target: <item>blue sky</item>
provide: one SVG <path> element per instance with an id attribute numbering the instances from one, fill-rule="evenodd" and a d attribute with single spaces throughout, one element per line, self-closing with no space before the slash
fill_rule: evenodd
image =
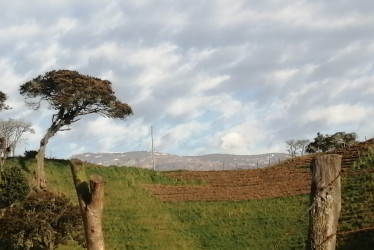
<path id="1" fill-rule="evenodd" d="M 356 132 L 360 140 L 373 137 L 374 111 L 373 103 L 374 89 L 374 2 L 368 0 L 347 1 L 294 1 L 288 0 L 240 1 L 219 0 L 187 1 L 147 0 L 135 1 L 73 0 L 49 1 L 37 0 L 32 2 L 15 0 L 0 3 L 0 90 L 8 94 L 8 103 L 14 109 L 0 112 L 0 119 L 16 118 L 31 122 L 37 133 L 25 136 L 27 142 L 18 146 L 17 153 L 22 154 L 24 150 L 37 149 L 40 139 L 49 126 L 53 112 L 46 105 L 37 111 L 29 110 L 17 90 L 21 84 L 50 70 L 61 69 L 77 70 L 81 73 L 110 80 L 118 98 L 132 106 L 135 114 L 124 121 L 106 119 L 97 115 L 90 115 L 73 124 L 70 131 L 57 133 L 51 140 L 47 150 L 47 156 L 66 158 L 81 152 L 122 152 L 138 150 L 150 150 L 150 127 L 154 126 L 155 150 L 173 154 L 188 155 L 215 153 L 250 154 L 286 151 L 285 141 L 289 139 L 313 139 L 317 132 L 332 133 L 339 131 Z"/>

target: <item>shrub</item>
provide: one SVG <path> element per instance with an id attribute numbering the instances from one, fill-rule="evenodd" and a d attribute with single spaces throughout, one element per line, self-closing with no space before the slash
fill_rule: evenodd
<path id="1" fill-rule="evenodd" d="M 30 151 L 25 151 L 24 153 L 24 157 L 28 159 L 35 158 L 38 152 L 39 151 L 33 150 L 28 150 Z"/>
<path id="2" fill-rule="evenodd" d="M 20 201 L 26 198 L 30 191 L 30 188 L 28 184 L 28 181 L 24 175 L 19 167 L 14 166 L 6 169 L 1 173 L 0 194 L 0 207 L 5 207 L 10 205 L 16 202 L 16 201 Z"/>
<path id="3" fill-rule="evenodd" d="M 70 240 L 74 240 L 83 246 L 84 242 L 83 225 L 78 206 L 72 205 L 66 197 L 48 192 L 31 194 L 24 202 L 21 208 L 16 207 L 6 208 L 4 215 L 0 220 L 0 246 L 6 246 L 10 249 L 28 249 L 33 248 L 40 249 L 54 249 L 61 244 L 65 244 Z"/>

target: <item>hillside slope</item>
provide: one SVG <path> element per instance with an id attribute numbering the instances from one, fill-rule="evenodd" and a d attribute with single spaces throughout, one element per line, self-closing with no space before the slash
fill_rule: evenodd
<path id="1" fill-rule="evenodd" d="M 204 181 L 206 185 L 191 186 L 193 185 L 179 186 L 157 185 L 148 185 L 147 188 L 158 198 L 165 201 L 192 201 L 207 200 L 211 201 L 226 200 L 245 200 L 257 198 L 270 198 L 306 194 L 310 192 L 311 179 L 311 175 L 309 167 L 311 161 L 317 154 L 312 154 L 287 160 L 269 168 L 251 170 L 225 171 L 185 172 L 166 172 L 165 175 L 175 180 L 183 181 Z M 374 139 L 373 139 L 344 148 L 329 152 L 329 154 L 338 154 L 342 155 L 342 165 L 343 173 L 353 166 L 353 164 L 360 157 L 364 156 L 369 153 L 369 148 L 374 147 Z"/>
<path id="2" fill-rule="evenodd" d="M 147 185 L 153 184 L 182 185 L 196 185 L 196 182 L 182 181 L 174 181 L 158 172 L 144 169 L 125 167 L 100 167 L 92 165 L 87 165 L 87 173 L 92 174 L 100 174 L 105 180 L 104 235 L 107 249 L 188 249 L 273 249 L 276 244 L 278 249 L 303 249 L 305 240 L 307 221 L 302 219 L 304 210 L 307 206 L 307 197 L 303 196 L 235 202 L 161 202 L 143 187 Z M 56 192 L 65 194 L 73 201 L 77 200 L 68 162 L 64 160 L 46 160 L 46 171 L 49 189 Z M 7 166 L 19 165 L 31 179 L 31 176 L 34 160 L 26 160 L 22 158 L 14 158 L 7 162 Z M 71 244 L 59 249 L 80 249 L 77 245 Z M 290 229 L 294 230 L 292 234 L 288 234 Z"/>

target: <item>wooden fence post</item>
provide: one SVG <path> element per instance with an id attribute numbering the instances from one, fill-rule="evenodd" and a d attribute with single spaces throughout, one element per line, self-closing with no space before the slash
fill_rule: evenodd
<path id="1" fill-rule="evenodd" d="M 336 243 L 336 234 L 341 207 L 341 182 L 340 177 L 342 156 L 335 154 L 318 156 L 312 160 L 311 164 L 312 180 L 310 201 L 309 226 L 307 249 L 320 250 L 331 250 L 335 249 Z"/>
<path id="2" fill-rule="evenodd" d="M 98 175 L 91 175 L 88 182 L 83 164 L 80 160 L 76 159 L 70 160 L 70 165 L 77 194 L 80 208 L 83 219 L 85 234 L 87 245 L 88 250 L 105 250 L 104 241 L 102 227 L 102 214 L 104 202 L 104 181 L 102 177 Z"/>

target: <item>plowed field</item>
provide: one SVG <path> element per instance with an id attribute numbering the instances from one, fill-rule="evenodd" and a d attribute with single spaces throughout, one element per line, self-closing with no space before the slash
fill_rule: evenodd
<path id="1" fill-rule="evenodd" d="M 196 181 L 204 183 L 200 185 L 178 185 L 174 186 L 168 185 L 148 185 L 145 187 L 159 199 L 165 201 L 206 201 L 243 200 L 289 196 L 310 193 L 310 188 L 311 178 L 309 166 L 312 159 L 316 154 L 296 158 L 292 160 L 288 160 L 277 165 L 263 169 L 249 170 L 223 171 L 218 171 L 176 172 L 165 172 L 164 174 L 175 180 Z M 331 152 L 342 155 L 342 165 L 343 171 L 350 167 L 357 158 L 367 152 L 369 147 L 374 146 L 374 138 L 365 142 Z"/>

